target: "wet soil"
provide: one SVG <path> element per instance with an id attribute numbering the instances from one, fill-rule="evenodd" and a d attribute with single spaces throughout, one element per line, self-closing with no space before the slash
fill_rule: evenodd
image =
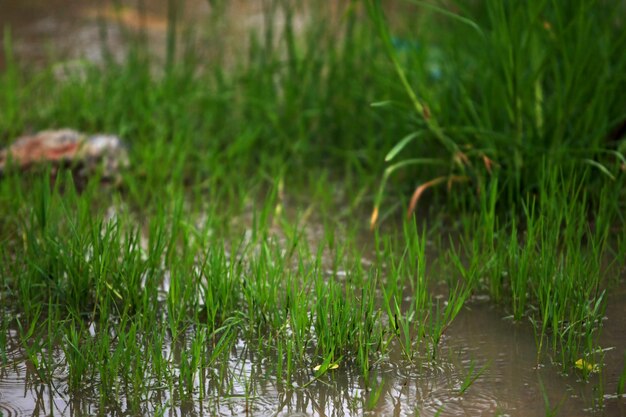
<path id="1" fill-rule="evenodd" d="M 488 301 L 475 301 L 467 305 L 450 328 L 442 343 L 440 360 L 415 366 L 410 365 L 399 356 L 373 368 L 377 383 L 382 389 L 380 399 L 371 407 L 367 405 L 376 388 L 368 389 L 356 371 L 348 367 L 336 370 L 305 388 L 300 388 L 313 378 L 313 370 L 300 370 L 294 380 L 294 387 L 289 388 L 272 376 L 274 371 L 273 360 L 254 351 L 241 340 L 230 353 L 229 364 L 232 377 L 230 388 L 225 392 L 211 384 L 209 375 L 202 398 L 198 392 L 192 400 L 183 402 L 166 389 L 157 389 L 137 408 L 126 403 L 123 397 L 113 404 L 101 405 L 99 399 L 71 392 L 63 375 L 59 375 L 53 386 L 39 383 L 32 364 L 21 355 L 18 347 L 9 345 L 8 362 L 0 368 L 0 411 L 6 417 L 41 415 L 65 415 L 78 416 L 105 413 L 112 415 L 153 415 L 158 411 L 170 415 L 180 415 L 343 416 L 371 415 L 392 416 L 542 416 L 547 414 L 543 395 L 558 416 L 621 416 L 626 414 L 626 400 L 615 395 L 619 371 L 623 366 L 623 353 L 626 348 L 626 338 L 623 331 L 624 288 L 610 306 L 602 339 L 604 348 L 614 348 L 606 353 L 603 372 L 586 382 L 576 373 L 565 375 L 545 356 L 538 365 L 533 331 L 527 323 L 513 323 Z M 469 374 L 485 368 L 468 390 L 461 393 L 463 382 Z"/>
<path id="2" fill-rule="evenodd" d="M 168 415 L 187 415 L 346 416 L 353 415 L 436 416 L 546 416 L 546 406 L 557 409 L 557 416 L 626 416 L 626 400 L 615 395 L 626 352 L 626 283 L 622 280 L 610 294 L 600 345 L 606 350 L 602 372 L 585 382 L 576 372 L 566 375 L 544 354 L 539 364 L 533 330 L 529 324 L 512 322 L 501 309 L 486 300 L 476 300 L 466 306 L 448 330 L 442 343 L 440 358 L 435 362 L 410 367 L 399 355 L 373 370 L 382 391 L 375 405 L 367 405 L 375 389 L 367 389 L 357 370 L 344 367 L 330 373 L 323 379 L 301 389 L 312 377 L 312 370 L 301 370 L 296 380 L 296 388 L 289 388 L 272 376 L 274 368 L 268 358 L 254 351 L 242 339 L 231 352 L 229 366 L 238 379 L 233 380 L 228 397 L 218 389 L 208 388 L 202 397 L 198 394 L 190 401 L 180 401 L 174 393 L 159 388 L 135 409 L 123 397 L 114 403 L 102 405 L 99 399 L 68 390 L 67 375 L 57 375 L 54 385 L 41 384 L 33 366 L 18 346 L 16 329 L 9 329 L 7 350 L 0 353 L 0 417 L 52 415 L 94 415 L 104 411 L 111 415 L 153 415 L 158 412 Z M 5 36 L 10 30 L 15 58 L 22 66 L 39 65 L 54 59 L 75 59 L 98 63 L 103 61 L 103 41 L 114 54 L 123 54 L 128 35 L 142 31 L 148 34 L 155 54 L 164 55 L 167 26 L 167 1 L 35 0 L 2 0 L 0 4 L 0 26 Z M 258 2 L 250 0 L 232 1 L 231 15 L 234 31 L 246 30 L 262 21 Z M 188 0 L 182 13 L 185 20 L 207 19 L 211 12 L 209 2 Z M 477 370 L 485 367 L 484 371 L 466 391 L 460 393 L 463 382 L 472 369 Z M 0 71 L 5 65 L 5 48 L 0 44 Z M 254 395 L 246 399 L 246 383 L 253 387 Z M 63 361 L 60 350 L 51 353 Z M 226 42 L 238 39 L 235 32 Z"/>

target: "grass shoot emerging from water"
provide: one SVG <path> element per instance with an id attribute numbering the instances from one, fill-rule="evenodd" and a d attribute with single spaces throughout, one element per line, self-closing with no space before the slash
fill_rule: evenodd
<path id="1" fill-rule="evenodd" d="M 327 381 L 346 369 L 363 383 L 363 407 L 374 409 L 386 387 L 380 371 L 393 355 L 408 369 L 421 369 L 437 361 L 446 331 L 473 295 L 486 295 L 517 321 L 530 320 L 535 330 L 538 364 L 548 355 L 566 371 L 577 362 L 602 364 L 598 339 L 613 274 L 618 275 L 626 258 L 622 155 L 610 132 L 624 120 L 624 84 L 626 35 L 610 17 L 614 6 L 583 1 L 574 6 L 538 1 L 507 3 L 491 0 L 472 6 L 459 2 L 451 9 L 415 1 L 425 24 L 418 34 L 388 24 L 379 1 L 371 0 L 363 8 L 351 1 L 337 22 L 324 15 L 324 5 L 304 32 L 295 34 L 292 3 L 279 1 L 266 11 L 266 31 L 251 34 L 248 53 L 226 71 L 222 60 L 212 67 L 198 54 L 177 52 L 176 27 L 173 22 L 163 72 L 138 44 L 123 63 L 108 62 L 105 68 L 90 65 L 59 80 L 53 69 L 24 72 L 12 54 L 10 31 L 4 33 L 7 68 L 0 73 L 0 142 L 5 143 L 25 130 L 69 126 L 82 130 L 113 132 L 128 140 L 131 166 L 121 174 L 121 187 L 103 187 L 98 178 L 77 182 L 62 170 L 51 183 L 49 170 L 22 176 L 9 169 L 0 180 L 0 362 L 5 365 L 27 359 L 38 379 L 53 386 L 61 379 L 70 390 L 98 398 L 103 412 L 123 398 L 133 413 L 164 413 L 170 403 L 211 397 L 216 407 L 227 398 L 244 398 L 247 407 L 261 395 L 247 370 L 270 363 L 268 381 L 291 392 Z M 458 392 L 465 393 L 486 368 L 476 369 L 473 362 Z M 376 230 L 365 233 L 366 209 L 374 205 Z M 432 187 L 435 194 L 428 213 L 416 205 Z M 400 206 L 412 215 L 401 224 L 388 225 Z M 160 397 L 153 409 L 145 410 L 150 394 Z M 281 15 L 286 23 L 280 35 L 273 32 Z M 445 21 L 447 31 L 428 31 Z M 445 200 L 439 187 L 448 184 Z M 624 372 L 617 391 L 623 393 Z M 546 399 L 546 413 L 555 412 Z"/>

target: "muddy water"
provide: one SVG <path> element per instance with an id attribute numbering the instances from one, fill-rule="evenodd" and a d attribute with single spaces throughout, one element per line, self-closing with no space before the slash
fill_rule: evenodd
<path id="1" fill-rule="evenodd" d="M 291 388 L 276 377 L 276 356 L 260 351 L 253 341 L 239 340 L 229 352 L 226 377 L 222 380 L 214 376 L 221 370 L 210 369 L 196 379 L 194 394 L 191 399 L 181 400 L 176 387 L 172 390 L 155 381 L 153 388 L 139 402 L 127 400 L 123 395 L 116 401 L 104 404 L 89 390 L 78 392 L 69 390 L 62 352 L 56 349 L 51 353 L 60 367 L 55 373 L 54 385 L 42 384 L 31 361 L 27 359 L 20 347 L 18 329 L 8 329 L 6 353 L 0 352 L 0 412 L 2 417 L 57 415 L 81 416 L 100 415 L 237 416 L 241 415 L 268 416 L 512 416 L 530 417 L 548 415 L 547 409 L 557 410 L 554 415 L 571 417 L 626 416 L 626 398 L 615 395 L 626 352 L 626 281 L 622 280 L 611 292 L 600 342 L 606 352 L 601 373 L 584 382 L 576 371 L 564 376 L 559 364 L 552 363 L 549 354 L 543 355 L 538 363 L 534 332 L 528 322 L 515 323 L 488 299 L 477 297 L 467 304 L 445 334 L 437 360 L 410 365 L 399 353 L 372 367 L 373 385 L 368 389 L 357 368 L 345 363 L 315 382 L 313 369 L 295 369 Z M 165 343 L 163 357 L 169 357 L 182 347 Z M 463 384 L 473 373 L 477 379 L 463 392 Z M 316 229 L 310 229 L 311 236 L 316 237 Z M 373 400 L 379 387 L 380 398 Z M 166 275 L 163 290 L 168 291 Z M 98 381 L 86 381 L 92 385 Z"/>
<path id="2" fill-rule="evenodd" d="M 63 415 L 80 416 L 106 413 L 112 415 L 195 415 L 331 416 L 386 415 L 403 416 L 546 416 L 544 394 L 559 416 L 626 416 L 626 401 L 614 395 L 626 343 L 623 327 L 624 305 L 611 305 L 603 338 L 605 347 L 615 346 L 605 357 L 606 371 L 587 382 L 580 381 L 579 375 L 563 375 L 547 359 L 537 366 L 534 336 L 529 325 L 512 323 L 487 301 L 474 301 L 467 306 L 449 330 L 443 342 L 440 360 L 411 367 L 399 357 L 374 368 L 377 383 L 382 387 L 380 398 L 376 403 L 368 404 L 375 390 L 367 390 L 362 380 L 354 370 L 340 368 L 305 388 L 300 388 L 313 379 L 313 371 L 297 370 L 293 388 L 288 388 L 274 378 L 273 360 L 258 354 L 241 341 L 231 352 L 228 367 L 230 376 L 218 384 L 207 375 L 201 400 L 198 392 L 192 400 L 183 402 L 175 394 L 160 386 L 140 404 L 129 405 L 123 397 L 114 403 L 102 406 L 98 399 L 68 391 L 62 372 L 52 386 L 39 383 L 31 363 L 23 357 L 18 348 L 10 343 L 7 354 L 8 362 L 0 368 L 0 412 L 2 416 Z M 472 369 L 486 369 L 464 393 L 460 393 L 461 386 Z M 604 392 L 600 388 L 600 378 L 604 378 Z M 9 341 L 18 335 L 11 331 Z M 618 296 L 624 300 L 624 292 Z"/>
<path id="3" fill-rule="evenodd" d="M 103 404 L 97 394 L 97 377 L 84 381 L 88 388 L 77 391 L 69 390 L 67 370 L 61 349 L 55 346 L 50 353 L 58 367 L 54 372 L 53 384 L 42 384 L 34 366 L 20 346 L 18 329 L 8 329 L 6 351 L 0 353 L 0 417 L 59 415 L 78 416 L 98 415 L 237 416 L 241 415 L 270 416 L 510 416 L 530 417 L 549 415 L 547 410 L 556 409 L 555 415 L 572 417 L 626 416 L 626 398 L 615 395 L 626 352 L 626 281 L 622 282 L 611 291 L 600 343 L 606 350 L 602 371 L 585 382 L 575 370 L 568 375 L 562 374 L 560 365 L 551 362 L 550 354 L 544 354 L 538 364 L 534 332 L 528 322 L 515 323 L 490 301 L 477 297 L 467 304 L 446 332 L 436 360 L 410 364 L 398 353 L 372 366 L 369 389 L 356 367 L 345 362 L 315 382 L 312 364 L 294 371 L 291 388 L 275 375 L 277 359 L 273 352 L 264 352 L 252 341 L 239 340 L 229 352 L 226 364 L 222 362 L 196 377 L 192 398 L 181 399 L 178 388 L 156 381 L 147 383 L 149 388 L 139 400 L 123 397 L 134 390 L 132 386 L 123 386 L 119 398 Z M 166 340 L 162 357 L 173 359 L 182 348 Z M 463 383 L 476 374 L 476 380 L 464 391 Z M 216 376 L 222 366 L 228 371 L 223 379 Z M 167 276 L 164 276 L 163 291 L 167 291 Z"/>
<path id="4" fill-rule="evenodd" d="M 181 401 L 174 392 L 158 386 L 140 405 L 130 405 L 123 397 L 114 403 L 101 405 L 99 398 L 70 391 L 67 386 L 67 375 L 61 371 L 55 378 L 54 385 L 41 384 L 32 363 L 18 346 L 16 329 L 9 329 L 6 352 L 0 352 L 0 417 L 55 415 L 81 416 L 98 414 L 123 415 L 259 415 L 276 416 L 301 415 L 348 416 L 352 415 L 441 416 L 546 416 L 545 394 L 550 407 L 558 407 L 557 416 L 626 416 L 626 400 L 615 395 L 620 372 L 623 368 L 626 349 L 626 283 L 622 282 L 609 301 L 601 342 L 606 350 L 603 373 L 584 383 L 577 374 L 565 375 L 545 355 L 539 365 L 533 331 L 528 324 L 516 324 L 505 318 L 504 313 L 487 301 L 475 300 L 464 309 L 449 329 L 442 343 L 440 360 L 417 367 L 410 366 L 399 357 L 372 370 L 381 388 L 380 400 L 372 401 L 373 390 L 368 390 L 356 371 L 346 365 L 304 388 L 314 374 L 308 369 L 299 370 L 294 379 L 296 388 L 288 388 L 274 377 L 273 360 L 261 355 L 242 341 L 230 352 L 229 368 L 233 376 L 226 391 L 207 383 L 203 396 L 198 394 L 190 401 Z M 148 34 L 153 52 L 163 56 L 167 29 L 166 0 L 116 2 L 122 8 L 116 8 L 111 0 L 0 0 L 0 25 L 3 30 L 10 26 L 15 57 L 23 65 L 37 65 L 54 58 L 86 60 L 97 63 L 103 60 L 102 39 L 112 52 L 122 54 L 128 38 L 142 30 Z M 237 42 L 239 34 L 261 24 L 260 0 L 230 0 L 231 35 L 224 42 Z M 209 19 L 211 11 L 208 1 L 188 0 L 182 13 L 184 21 Z M 484 371 L 464 393 L 459 392 L 470 371 L 484 368 Z M 57 363 L 63 363 L 62 352 L 52 351 Z M 0 70 L 4 65 L 4 49 L 0 55 Z"/>
<path id="5" fill-rule="evenodd" d="M 98 415 L 237 416 L 241 415 L 268 416 L 512 416 L 530 417 L 549 415 L 547 409 L 556 409 L 555 415 L 571 417 L 626 416 L 626 399 L 617 397 L 616 391 L 626 352 L 626 281 L 622 282 L 611 291 L 600 343 L 606 350 L 602 371 L 585 382 L 576 371 L 568 375 L 562 374 L 560 365 L 552 363 L 549 354 L 543 355 L 538 363 L 534 332 L 528 322 L 515 323 L 489 300 L 477 297 L 467 304 L 445 334 L 437 360 L 410 364 L 398 353 L 372 367 L 372 381 L 369 390 L 357 368 L 347 363 L 340 363 L 340 367 L 315 382 L 312 366 L 294 371 L 291 387 L 276 377 L 276 358 L 272 352 L 262 352 L 254 341 L 239 340 L 230 351 L 226 361 L 196 377 L 194 393 L 191 398 L 181 400 L 178 388 L 154 381 L 140 400 L 123 397 L 134 389 L 125 385 L 118 399 L 103 404 L 97 396 L 97 379 L 84 381 L 89 388 L 78 391 L 69 390 L 67 368 L 61 351 L 57 346 L 50 352 L 59 368 L 54 371 L 53 384 L 41 383 L 34 366 L 21 349 L 18 329 L 8 329 L 6 352 L 0 351 L 0 417 L 59 415 L 77 416 Z M 181 348 L 166 340 L 162 357 L 175 357 Z M 478 378 L 465 390 L 461 387 L 472 375 Z M 223 379 L 216 377 L 223 365 L 228 371 Z M 163 290 L 167 291 L 166 275 Z M 380 397 L 375 399 L 379 387 Z"/>

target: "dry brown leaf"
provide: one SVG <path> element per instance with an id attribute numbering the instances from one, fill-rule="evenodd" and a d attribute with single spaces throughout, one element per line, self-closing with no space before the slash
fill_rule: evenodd
<path id="1" fill-rule="evenodd" d="M 378 207 L 375 207 L 372 213 L 370 221 L 370 230 L 374 230 L 375 229 L 379 213 L 379 211 Z"/>
<path id="2" fill-rule="evenodd" d="M 431 187 L 439 184 L 447 179 L 444 175 L 443 177 L 439 177 L 429 181 L 417 187 L 412 195 L 407 213 L 407 219 L 413 213 L 419 199 L 425 190 Z"/>
<path id="3" fill-rule="evenodd" d="M 483 155 L 482 158 L 486 169 L 491 176 L 492 172 L 493 161 L 485 155 Z"/>
<path id="4" fill-rule="evenodd" d="M 407 211 L 407 219 L 412 215 L 421 196 L 427 189 L 437 185 L 447 180 L 448 188 L 449 190 L 452 184 L 456 182 L 463 182 L 469 180 L 469 178 L 465 176 L 442 176 L 429 181 L 417 187 L 412 196 L 409 207 Z"/>
<path id="5" fill-rule="evenodd" d="M 455 163 L 461 166 L 470 166 L 471 164 L 466 154 L 460 151 L 459 151 L 454 154 L 454 155 L 453 159 Z"/>
<path id="6" fill-rule="evenodd" d="M 431 112 L 428 106 L 429 105 L 424 104 L 423 107 L 423 115 L 424 119 L 428 121 L 431 117 Z"/>

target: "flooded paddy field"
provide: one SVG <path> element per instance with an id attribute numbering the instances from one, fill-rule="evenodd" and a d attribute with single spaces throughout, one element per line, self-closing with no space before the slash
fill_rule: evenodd
<path id="1" fill-rule="evenodd" d="M 328 246 L 328 230 L 314 218 L 299 233 L 302 250 L 294 259 L 286 250 L 295 243 L 285 223 L 270 222 L 267 237 L 255 241 L 254 215 L 233 216 L 233 230 L 243 236 L 251 261 L 241 270 L 231 268 L 233 258 L 246 264 L 245 256 L 233 255 L 239 245 L 229 244 L 221 268 L 192 272 L 189 281 L 166 270 L 153 281 L 157 288 L 139 290 L 154 293 L 157 308 L 135 307 L 154 317 L 147 325 L 155 328 L 141 330 L 143 318 L 124 313 L 108 325 L 87 312 L 83 324 L 75 323 L 72 312 L 62 323 L 39 318 L 32 330 L 25 328 L 28 316 L 9 306 L 18 295 L 4 292 L 2 366 L 0 374 L 0 408 L 5 416 L 48 415 L 177 415 L 349 416 L 364 415 L 429 416 L 508 415 L 621 416 L 626 410 L 619 394 L 626 343 L 624 329 L 624 279 L 613 282 L 597 345 L 605 351 L 596 357 L 601 367 L 588 375 L 573 366 L 562 366 L 557 352 L 548 349 L 538 355 L 537 332 L 526 319 L 518 322 L 481 290 L 465 300 L 456 318 L 446 323 L 439 343 L 421 341 L 437 328 L 429 317 L 411 323 L 412 352 L 408 356 L 402 332 L 390 322 L 398 319 L 385 311 L 387 291 L 394 291 L 385 277 L 373 278 L 381 272 L 394 281 L 395 268 L 387 262 L 373 268 L 383 253 L 374 249 L 374 235 L 363 229 L 356 234 L 336 231 L 334 249 L 351 253 L 340 241 L 355 242 L 363 255 L 356 265 L 350 266 L 356 253 L 341 260 Z M 213 314 L 228 316 L 220 327 L 207 317 L 207 296 L 212 298 L 209 281 L 213 273 L 241 274 L 233 286 L 244 292 L 248 274 L 269 274 L 267 285 L 276 285 L 271 268 L 259 271 L 266 262 L 277 263 L 286 282 L 277 285 L 289 293 L 312 285 L 328 292 L 336 284 L 352 295 L 359 306 L 372 301 L 369 313 L 380 339 L 372 350 L 366 375 L 358 359 L 332 353 L 330 363 L 319 348 L 324 332 L 316 318 L 326 297 L 316 289 L 299 294 L 309 328 L 300 330 L 303 340 L 295 336 L 297 321 L 289 313 L 289 301 L 279 301 L 286 307 L 258 306 L 269 315 L 253 325 L 249 300 L 231 310 L 218 308 Z M 431 314 L 451 300 L 446 280 L 436 275 L 452 272 L 442 265 L 433 269 L 422 284 L 428 286 Z M 415 311 L 413 283 L 404 282 L 401 312 Z M 370 300 L 360 292 L 369 286 L 359 276 L 361 268 L 379 271 L 365 274 L 376 283 Z M 106 375 L 106 366 L 84 363 L 95 355 L 117 363 L 114 374 Z M 179 301 L 192 307 L 176 326 L 169 316 L 182 314 L 170 303 Z M 148 234 L 139 243 L 148 258 L 154 249 Z M 130 325 L 133 330 L 129 341 L 115 334 Z M 178 287 L 186 281 L 198 293 L 196 297 Z M 429 263 L 437 258 L 432 241 L 426 257 Z M 205 232 L 208 219 L 201 218 L 194 224 Z M 272 308 L 286 308 L 285 314 L 272 318 Z M 105 330 L 111 340 L 97 348 Z M 305 343 L 299 353 L 289 343 Z M 112 288 L 124 293 L 120 284 L 111 283 Z M 421 326 L 432 326 L 424 334 L 417 329 Z M 312 270 L 302 264 L 313 258 Z M 171 292 L 178 292 L 180 300 L 172 300 Z M 110 222 L 122 215 L 109 213 Z M 216 251 L 210 243 L 203 251 Z M 258 293 L 259 301 L 270 295 Z M 341 326 L 356 326 L 348 320 Z M 47 306 L 50 313 L 59 306 Z M 261 326 L 251 332 L 247 326 Z M 319 365 L 328 367 L 320 373 Z"/>
<path id="2" fill-rule="evenodd" d="M 626 416 L 626 187 L 626 146 L 623 86 L 625 32 L 619 13 L 625 3 L 465 2 L 294 1 L 286 0 L 24 1 L 0 0 L 0 143 L 2 162 L 0 177 L 0 417 L 68 415 L 156 416 Z M 53 157 L 22 170 L 7 147 L 20 135 L 61 128 L 114 135 L 123 158 L 110 176 L 94 162 L 88 174 L 68 155 L 62 165 Z"/>
<path id="3" fill-rule="evenodd" d="M 228 353 L 228 359 L 222 366 L 228 366 L 227 376 L 221 381 L 217 376 L 219 368 L 206 368 L 199 377 L 203 382 L 196 381 L 193 395 L 183 399 L 178 392 L 155 383 L 142 399 L 129 401 L 122 392 L 115 402 L 104 403 L 88 389 L 70 390 L 67 384 L 67 373 L 59 370 L 51 384 L 41 382 L 31 362 L 26 359 L 17 344 L 5 352 L 7 360 L 0 378 L 0 408 L 5 416 L 58 415 L 165 415 L 188 416 L 202 415 L 325 416 L 386 415 L 403 416 L 451 416 L 484 415 L 537 416 L 549 414 L 552 409 L 557 415 L 578 416 L 621 416 L 626 412 L 624 401 L 614 394 L 620 376 L 608 369 L 619 369 L 623 364 L 624 333 L 603 338 L 612 349 L 606 356 L 604 373 L 584 382 L 579 374 L 564 375 L 549 360 L 536 363 L 536 349 L 532 329 L 525 325 L 513 325 L 485 302 L 473 302 L 468 304 L 442 341 L 440 359 L 416 365 L 396 357 L 374 367 L 376 386 L 368 389 L 358 371 L 345 364 L 315 382 L 313 368 L 297 370 L 290 387 L 275 377 L 277 358 L 273 355 L 264 355 L 258 347 L 243 340 L 237 341 Z M 477 379 L 462 393 L 463 384 L 474 372 Z M 64 363 L 63 352 L 52 353 L 60 364 Z M 172 346 L 167 344 L 162 352 L 166 356 L 171 354 Z M 618 318 L 614 324 L 620 331 L 624 327 Z M 17 337 L 17 331 L 9 331 L 8 338 Z M 84 382 L 86 386 L 97 384 L 97 380 Z"/>

